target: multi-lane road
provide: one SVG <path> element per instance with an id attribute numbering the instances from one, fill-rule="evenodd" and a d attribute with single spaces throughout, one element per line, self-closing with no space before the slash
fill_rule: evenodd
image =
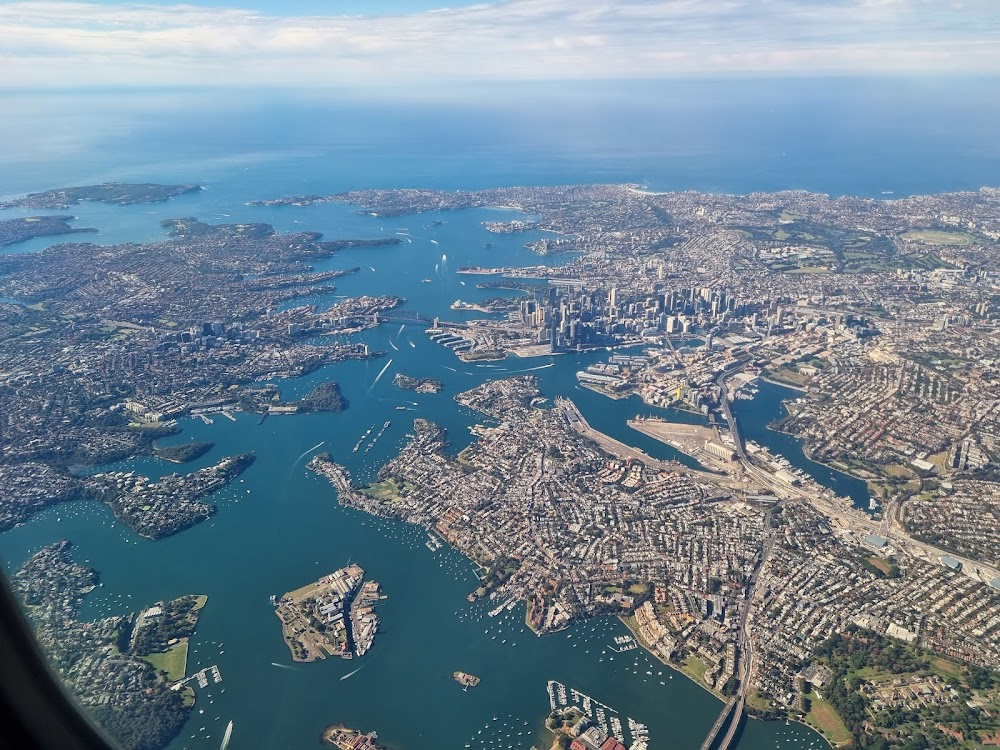
<path id="1" fill-rule="evenodd" d="M 722 373 L 716 381 L 722 389 L 721 399 L 723 412 L 736 445 L 741 467 L 746 474 L 759 485 L 780 497 L 804 501 L 824 515 L 837 527 L 851 531 L 861 538 L 867 535 L 884 535 L 896 550 L 931 563 L 940 564 L 942 556 L 949 556 L 962 563 L 961 572 L 974 580 L 987 584 L 1000 576 L 1000 569 L 970 558 L 964 557 L 913 538 L 901 524 L 892 505 L 884 510 L 889 521 L 886 527 L 867 514 L 840 499 L 832 497 L 809 486 L 801 487 L 792 486 L 779 480 L 770 472 L 756 465 L 746 453 L 745 446 L 727 396 L 726 374 Z"/>

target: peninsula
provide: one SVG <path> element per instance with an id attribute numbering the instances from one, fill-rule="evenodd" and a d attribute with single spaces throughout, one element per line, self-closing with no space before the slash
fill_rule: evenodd
<path id="1" fill-rule="evenodd" d="M 347 400 L 343 397 L 339 386 L 336 382 L 328 381 L 318 385 L 299 401 L 295 404 L 301 412 L 340 412 L 347 408 L 348 404 Z"/>
<path id="2" fill-rule="evenodd" d="M 535 377 L 523 376 L 487 382 L 455 398 L 499 422 L 475 426 L 476 440 L 455 459 L 447 455 L 445 431 L 426 420 L 415 420 L 412 440 L 379 473 L 376 488 L 353 489 L 348 474 L 325 457 L 314 458 L 309 467 L 330 478 L 342 504 L 421 525 L 437 534 L 484 568 L 485 579 L 496 583 L 488 595 L 496 601 L 525 600 L 527 624 L 540 635 L 600 614 L 619 614 L 647 650 L 721 697 L 735 696 L 729 707 L 752 705 L 756 715 L 801 718 L 834 737 L 847 731 L 824 695 L 811 692 L 812 679 L 822 679 L 822 644 L 829 635 L 855 626 L 910 643 L 917 640 L 905 613 L 920 610 L 927 629 L 920 646 L 936 653 L 935 663 L 966 676 L 990 668 L 1000 651 L 1000 625 L 995 616 L 1000 597 L 987 585 L 937 562 L 939 552 L 896 533 L 890 567 L 874 521 L 804 475 L 787 472 L 772 454 L 747 442 L 747 459 L 735 448 L 717 463 L 718 474 L 691 470 L 675 462 L 657 461 L 592 429 L 572 401 L 558 397 L 550 410 L 533 407 L 539 396 Z M 998 696 L 991 676 L 977 695 L 991 706 Z M 707 440 L 721 451 L 736 444 L 729 435 Z M 803 624 L 803 609 L 826 624 L 825 629 Z M 953 599 L 946 593 L 959 588 L 974 599 Z M 694 445 L 706 450 L 704 435 L 691 435 Z M 780 656 L 790 650 L 798 656 L 792 664 Z M 944 728 L 959 732 L 951 719 Z"/>
<path id="3" fill-rule="evenodd" d="M 150 539 L 159 539 L 179 532 L 211 517 L 216 511 L 216 506 L 203 501 L 206 497 L 224 487 L 254 463 L 254 454 L 240 454 L 224 458 L 217 463 L 188 474 L 170 474 L 155 482 L 135 472 L 109 471 L 80 477 L 61 473 L 44 463 L 30 462 L 0 466 L 0 479 L 5 492 L 10 494 L 11 500 L 0 504 L 0 531 L 21 524 L 34 513 L 50 505 L 84 498 L 102 501 L 110 506 L 118 519 L 136 533 Z M 191 444 L 160 449 L 163 458 L 176 462 L 191 460 L 206 444 Z"/>
<path id="4" fill-rule="evenodd" d="M 161 447 L 159 446 L 154 449 L 154 455 L 158 458 L 173 463 L 181 464 L 193 461 L 201 457 L 216 445 L 212 442 L 189 442 L 176 445 Z"/>
<path id="5" fill-rule="evenodd" d="M 188 687 L 174 689 L 177 681 L 184 679 L 188 638 L 194 633 L 205 597 L 187 596 L 150 606 L 137 615 L 119 615 L 86 622 L 80 619 L 80 604 L 98 584 L 98 573 L 73 561 L 69 541 L 61 541 L 39 550 L 13 573 L 11 586 L 25 606 L 37 636 L 55 668 L 89 714 L 126 749 L 160 750 L 179 733 L 194 703 L 194 692 Z"/>
<path id="6" fill-rule="evenodd" d="M 88 496 L 107 502 L 120 520 L 141 536 L 154 540 L 169 536 L 209 518 L 217 511 L 215 506 L 204 502 L 200 499 L 225 486 L 255 462 L 254 454 L 240 454 L 222 459 L 219 463 L 186 475 L 171 474 L 154 483 L 135 472 L 114 471 L 95 474 L 83 481 L 83 490 Z"/>
<path id="7" fill-rule="evenodd" d="M 92 228 L 77 228 L 70 226 L 69 222 L 73 221 L 76 217 L 64 215 L 54 215 L 50 216 L 37 216 L 0 220 L 0 247 L 8 246 L 38 237 L 79 233 L 94 233 L 99 230 Z"/>
<path id="8" fill-rule="evenodd" d="M 0 203 L 0 209 L 15 208 L 38 209 L 61 209 L 84 202 L 97 202 L 120 205 L 161 202 L 183 194 L 202 191 L 201 187 L 195 184 L 179 185 L 170 185 L 150 183 L 104 183 L 95 185 L 60 188 L 29 194 L 23 197 Z"/>

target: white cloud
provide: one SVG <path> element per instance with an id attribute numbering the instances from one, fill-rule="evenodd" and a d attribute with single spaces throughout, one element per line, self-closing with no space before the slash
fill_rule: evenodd
<path id="1" fill-rule="evenodd" d="M 377 17 L 268 17 L 244 8 L 215 9 L 189 5 L 97 4 L 41 1 L 0 4 L 0 86 L 71 84 L 361 84 L 452 80 L 658 77 L 759 72 L 806 74 L 870 72 L 1000 73 L 1000 9 L 994 0 L 764 0 L 507 0 L 455 9 Z"/>

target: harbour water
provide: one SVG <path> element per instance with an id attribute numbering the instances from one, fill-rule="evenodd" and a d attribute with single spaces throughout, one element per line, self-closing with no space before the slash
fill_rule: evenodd
<path id="1" fill-rule="evenodd" d="M 525 748 L 542 740 L 549 679 L 576 689 L 649 726 L 651 750 L 697 749 L 722 703 L 639 649 L 617 654 L 609 648 L 628 631 L 609 618 L 540 639 L 525 631 L 522 606 L 490 618 L 491 603 L 469 605 L 464 598 L 477 582 L 470 564 L 451 549 L 429 550 L 425 531 L 340 508 L 328 483 L 303 468 L 317 443 L 364 482 L 401 447 L 414 417 L 429 418 L 449 428 L 453 451 L 469 442 L 469 426 L 484 418 L 454 403 L 452 396 L 486 379 L 533 371 L 545 396 L 571 396 L 594 427 L 661 458 L 677 456 L 670 448 L 627 428 L 626 419 L 653 411 L 636 400 L 614 401 L 577 386 L 575 371 L 607 357 L 606 351 L 466 366 L 414 326 L 383 326 L 359 337 L 392 357 L 391 369 L 375 384 L 388 359 L 344 363 L 280 385 L 286 397 L 300 395 L 322 380 L 337 380 L 351 406 L 343 413 L 225 419 L 185 421 L 176 441 L 211 440 L 216 448 L 183 470 L 198 468 L 235 452 L 255 450 L 259 459 L 238 481 L 214 497 L 220 512 L 209 521 L 160 542 L 143 541 L 119 524 L 103 504 L 78 503 L 54 507 L 0 537 L 0 555 L 8 572 L 41 546 L 66 537 L 75 544 L 74 557 L 100 570 L 104 584 L 85 601 L 84 617 L 133 611 L 157 600 L 194 592 L 210 595 L 189 656 L 188 674 L 217 663 L 224 681 L 199 689 L 196 709 L 170 750 L 216 748 L 233 720 L 230 748 L 315 748 L 322 728 L 333 721 L 372 731 L 392 748 Z M 268 221 L 281 231 L 318 230 L 330 238 L 407 236 L 402 245 L 341 252 L 322 268 L 362 267 L 358 273 L 338 279 L 334 295 L 399 294 L 414 311 L 452 321 L 472 314 L 449 310 L 455 298 L 475 302 L 503 292 L 475 288 L 485 277 L 456 274 L 460 265 L 529 265 L 541 260 L 519 247 L 531 236 L 487 235 L 480 226 L 491 210 L 384 219 L 358 215 L 347 205 L 251 209 L 245 200 L 378 186 L 466 187 L 608 181 L 738 192 L 799 187 L 866 194 L 979 187 L 998 163 L 995 147 L 966 169 L 958 151 L 989 138 L 959 138 L 950 152 L 930 126 L 923 136 L 892 140 L 892 121 L 869 117 L 871 130 L 850 143 L 803 137 L 826 109 L 852 102 L 858 93 L 840 87 L 831 101 L 757 92 L 758 123 L 742 115 L 746 92 L 728 106 L 637 107 L 671 137 L 648 125 L 625 126 L 603 113 L 569 139 L 550 111 L 519 141 L 507 132 L 515 115 L 494 109 L 474 117 L 460 106 L 444 112 L 413 107 L 396 120 L 387 108 L 273 101 L 216 106 L 203 94 L 158 92 L 122 100 L 65 98 L 55 102 L 19 93 L 0 134 L 9 139 L 25 135 L 26 147 L 1 159 L 0 195 L 107 180 L 201 182 L 207 190 L 151 206 L 76 206 L 77 226 L 98 226 L 100 234 L 34 240 L 8 251 L 36 251 L 65 239 L 105 243 L 162 238 L 160 219 L 193 215 L 210 222 Z M 383 628 L 373 649 L 361 660 L 292 665 L 269 599 L 352 561 L 360 563 L 389 597 L 378 609 Z M 766 429 L 789 393 L 762 383 L 757 399 L 733 404 L 747 436 L 778 451 L 842 494 L 856 495 L 854 480 L 805 464 L 795 440 Z M 749 721 L 739 742 L 740 750 L 823 746 L 820 737 L 803 726 Z M 420 395 L 392 386 L 394 373 L 444 380 L 441 394 Z M 155 478 L 178 468 L 173 465 L 146 457 L 121 463 Z M 363 432 L 392 421 L 371 451 L 350 452 Z M 480 686 L 465 692 L 451 677 L 457 669 L 482 677 Z M 402 141 L 394 140 L 401 121 L 414 125 Z M 886 159 L 925 167 L 889 170 Z M 674 411 L 670 418 L 699 421 L 699 416 Z M 606 149 L 592 147 L 602 133 L 610 136 Z M 788 120 L 793 102 L 804 110 Z M 108 117 L 121 126 L 109 136 Z M 31 212 L 3 211 L 2 219 Z M 306 300 L 323 306 L 334 297 Z"/>
<path id="2" fill-rule="evenodd" d="M 752 440 L 768 448 L 772 453 L 783 455 L 793 467 L 809 474 L 841 496 L 850 498 L 855 507 L 868 509 L 870 494 L 865 481 L 810 460 L 803 452 L 801 441 L 789 434 L 777 432 L 769 427 L 771 423 L 787 414 L 783 402 L 803 397 L 802 392 L 766 381 L 760 381 L 758 385 L 759 391 L 752 400 L 735 400 L 732 408 L 746 439 Z"/>
<path id="3" fill-rule="evenodd" d="M 609 357 L 605 350 L 475 365 L 465 364 L 426 336 L 422 326 L 383 325 L 360 336 L 371 346 L 391 353 L 390 369 L 376 382 L 389 357 L 331 365 L 299 380 L 279 382 L 286 397 L 301 395 L 323 380 L 336 379 L 350 405 L 342 414 L 275 415 L 258 425 L 257 416 L 236 414 L 236 421 L 185 419 L 182 433 L 169 442 L 212 441 L 216 446 L 184 471 L 211 464 L 224 455 L 253 450 L 259 459 L 238 481 L 214 497 L 220 508 L 214 519 L 162 541 L 146 542 L 122 527 L 102 504 L 80 503 L 53 508 L 0 538 L 0 549 L 8 566 L 16 565 L 40 546 L 64 537 L 74 541 L 76 557 L 101 571 L 105 585 L 87 599 L 84 617 L 129 611 L 153 601 L 190 592 L 210 595 L 193 643 L 188 672 L 218 663 L 224 682 L 198 690 L 198 707 L 172 748 L 217 747 L 229 719 L 235 722 L 231 747 L 250 747 L 245 738 L 288 749 L 311 746 L 325 725 L 335 721 L 377 730 L 384 741 L 399 749 L 525 747 L 542 740 L 542 723 L 548 711 L 547 680 L 558 680 L 649 726 L 652 748 L 696 748 L 722 705 L 713 696 L 637 649 L 620 655 L 609 648 L 626 629 L 609 618 L 541 639 L 525 631 L 522 606 L 491 619 L 485 614 L 494 604 L 468 605 L 464 596 L 477 585 L 471 564 L 451 549 L 429 550 L 425 531 L 340 508 L 330 485 L 304 468 L 309 456 L 322 449 L 347 465 L 359 480 L 368 480 L 402 446 L 416 416 L 447 426 L 455 452 L 470 441 L 469 426 L 485 418 L 457 404 L 452 396 L 485 380 L 531 371 L 546 396 L 568 395 L 577 402 L 593 426 L 662 458 L 677 456 L 672 449 L 626 427 L 626 419 L 651 410 L 636 399 L 615 401 L 577 386 L 576 370 Z M 406 296 L 408 308 L 447 319 L 460 315 L 447 307 L 458 296 L 475 301 L 498 293 L 473 286 L 480 278 L 451 271 L 482 256 L 482 211 L 445 216 L 446 224 L 430 227 L 438 215 L 406 218 L 413 242 L 386 248 L 346 251 L 328 262 L 330 267 L 363 266 L 361 272 L 338 280 L 337 295 L 377 291 Z M 379 610 L 382 630 L 362 669 L 345 680 L 339 679 L 360 666 L 356 661 L 292 665 L 269 599 L 351 561 L 359 562 L 389 595 Z M 380 221 L 329 206 L 300 212 L 304 224 L 336 236 L 377 235 Z M 778 737 L 818 743 L 818 737 L 804 727 L 748 722 L 740 748 L 771 748 Z M 396 373 L 442 379 L 445 389 L 440 394 L 417 394 L 391 385 Z M 115 464 L 155 478 L 178 468 L 152 457 Z M 507 263 L 534 263 L 539 259 L 500 237 L 493 250 Z M 450 677 L 458 669 L 480 676 L 483 684 L 466 693 Z M 350 450 L 371 427 L 366 446 L 388 420 L 391 424 L 371 449 Z M 290 224 L 287 209 L 256 218 Z M 671 411 L 670 418 L 699 421 L 701 416 Z M 441 255 L 447 253 L 449 271 L 442 270 Z"/>

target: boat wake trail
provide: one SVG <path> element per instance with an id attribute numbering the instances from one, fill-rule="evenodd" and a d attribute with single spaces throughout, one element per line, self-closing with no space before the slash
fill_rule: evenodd
<path id="1" fill-rule="evenodd" d="M 372 384 L 368 390 L 368 394 L 370 394 L 372 390 L 382 377 L 391 365 L 393 360 L 390 358 L 389 360 L 376 377 Z"/>
<path id="2" fill-rule="evenodd" d="M 325 444 L 325 441 L 321 441 L 321 442 L 305 451 L 296 458 L 291 467 L 289 471 L 289 476 L 295 468 L 307 455 L 321 447 Z"/>
<path id="3" fill-rule="evenodd" d="M 547 364 L 531 368 L 520 370 L 513 370 L 505 371 L 513 374 L 524 373 L 548 368 L 552 367 L 556 364 L 554 363 Z"/>
<path id="4" fill-rule="evenodd" d="M 296 668 L 289 665 L 273 662 L 270 664 L 275 667 L 291 671 L 298 671 Z"/>
<path id="5" fill-rule="evenodd" d="M 363 669 L 368 664 L 365 664 L 348 673 L 340 678 L 340 681 L 344 681 L 357 673 Z"/>
<path id="6" fill-rule="evenodd" d="M 395 345 L 395 343 L 390 340 L 389 343 L 392 348 L 397 351 L 400 349 Z"/>

